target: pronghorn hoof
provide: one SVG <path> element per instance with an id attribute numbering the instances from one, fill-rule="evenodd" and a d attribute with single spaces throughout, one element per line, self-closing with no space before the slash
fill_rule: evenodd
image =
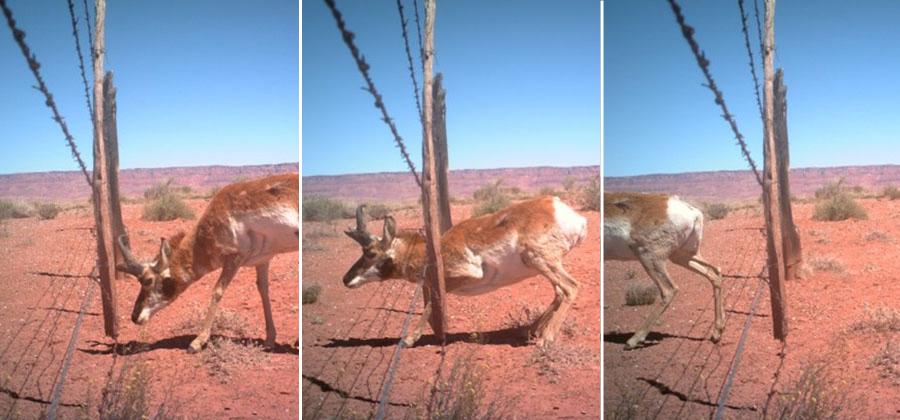
<path id="1" fill-rule="evenodd" d="M 198 353 L 202 351 L 203 344 L 200 343 L 196 340 L 192 342 L 187 350 L 188 354 L 194 354 Z"/>
<path id="2" fill-rule="evenodd" d="M 714 343 L 718 343 L 721 339 L 721 333 L 719 332 L 715 332 L 711 334 L 710 340 Z"/>
<path id="3" fill-rule="evenodd" d="M 404 347 L 409 348 L 413 347 L 415 344 L 417 340 L 411 337 L 407 337 L 403 339 L 403 341 Z"/>

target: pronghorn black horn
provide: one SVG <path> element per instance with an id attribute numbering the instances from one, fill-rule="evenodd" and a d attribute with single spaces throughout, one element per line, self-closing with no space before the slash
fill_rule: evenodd
<path id="1" fill-rule="evenodd" d="M 365 205 L 363 203 L 357 207 L 356 216 L 357 226 L 355 230 L 349 230 L 345 231 L 345 234 L 352 238 L 363 246 L 369 245 L 373 239 L 366 228 L 364 211 Z"/>
<path id="2" fill-rule="evenodd" d="M 143 265 L 139 263 L 132 253 L 128 245 L 126 244 L 127 240 L 127 235 L 123 234 L 117 238 L 117 242 L 123 257 L 125 259 L 124 263 L 117 264 L 116 268 L 120 271 L 131 274 L 135 276 L 140 276 L 143 271 Z"/>

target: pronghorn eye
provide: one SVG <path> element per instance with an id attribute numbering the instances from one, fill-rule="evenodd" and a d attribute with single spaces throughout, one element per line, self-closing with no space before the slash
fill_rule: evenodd
<path id="1" fill-rule="evenodd" d="M 365 257 L 369 259 L 373 259 L 377 257 L 377 253 L 376 253 L 372 251 L 365 251 L 364 254 Z"/>

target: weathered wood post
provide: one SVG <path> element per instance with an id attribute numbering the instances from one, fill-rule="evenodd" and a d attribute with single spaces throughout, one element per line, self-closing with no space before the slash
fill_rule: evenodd
<path id="1" fill-rule="evenodd" d="M 434 78 L 433 91 L 433 131 L 435 162 L 436 167 L 437 197 L 438 212 L 440 221 L 440 233 L 442 234 L 452 227 L 452 221 L 450 205 L 449 182 L 449 163 L 446 127 L 446 111 L 445 102 L 446 92 L 442 87 L 442 74 L 438 73 Z"/>
<path id="2" fill-rule="evenodd" d="M 767 238 L 767 260 L 773 321 L 773 332 L 776 339 L 785 340 L 787 332 L 787 321 L 784 302 L 784 265 L 781 232 L 778 186 L 776 169 L 777 165 L 774 136 L 774 102 L 773 87 L 774 53 L 774 24 L 775 0 L 766 0 L 765 19 L 764 62 L 764 98 L 765 102 L 764 147 L 765 158 L 763 179 L 764 197 L 764 210 Z"/>
<path id="3" fill-rule="evenodd" d="M 423 92 L 424 104 L 423 108 L 424 114 L 423 163 L 423 205 L 426 233 L 426 285 L 429 290 L 427 294 L 431 299 L 432 313 L 429 321 L 437 338 L 443 342 L 445 338 L 446 325 L 445 316 L 445 290 L 443 266 L 440 243 L 440 233 L 438 225 L 438 209 L 436 203 L 436 175 L 433 132 L 432 108 L 433 90 L 433 66 L 434 44 L 435 0 L 425 0 L 425 23 Z"/>
<path id="4" fill-rule="evenodd" d="M 103 125 L 106 159 L 106 173 L 108 185 L 108 191 L 110 214 L 109 220 L 111 235 L 109 242 L 114 251 L 114 264 L 125 263 L 121 251 L 115 244 L 115 239 L 126 233 L 121 213 L 121 208 L 118 175 L 119 164 L 117 132 L 117 120 L 116 90 L 113 84 L 113 72 L 109 71 L 105 74 L 103 82 Z M 116 279 L 125 279 L 125 274 L 116 270 Z"/>
<path id="5" fill-rule="evenodd" d="M 796 279 L 802 266 L 802 252 L 800 238 L 792 216 L 789 168 L 789 147 L 786 117 L 787 108 L 786 99 L 786 87 L 783 81 L 783 69 L 779 69 L 776 73 L 774 80 L 774 137 L 777 160 L 777 169 L 782 238 L 784 255 L 785 279 L 790 280 Z"/>

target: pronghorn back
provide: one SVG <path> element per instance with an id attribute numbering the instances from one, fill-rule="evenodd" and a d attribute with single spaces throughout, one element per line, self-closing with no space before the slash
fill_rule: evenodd
<path id="1" fill-rule="evenodd" d="M 604 197 L 604 258 L 611 260 L 634 260 L 632 247 L 645 243 L 669 243 L 672 251 L 696 253 L 702 239 L 703 215 L 700 210 L 674 195 L 629 193 L 606 193 Z"/>

